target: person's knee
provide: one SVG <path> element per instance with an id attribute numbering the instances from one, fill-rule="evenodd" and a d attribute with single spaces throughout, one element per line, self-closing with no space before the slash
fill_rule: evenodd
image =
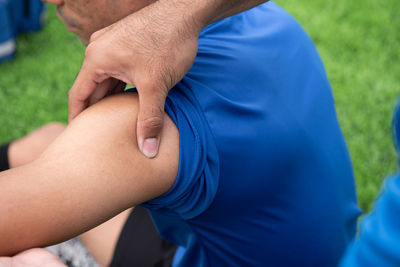
<path id="1" fill-rule="evenodd" d="M 51 143 L 55 140 L 60 133 L 64 130 L 66 126 L 61 123 L 55 122 L 51 122 L 35 130 L 29 134 L 21 138 L 14 141 L 10 143 L 8 154 L 9 160 L 9 164 L 11 168 L 17 167 L 28 163 L 36 159 L 47 147 Z"/>
<path id="2" fill-rule="evenodd" d="M 66 127 L 67 126 L 62 123 L 58 122 L 51 122 L 47 124 L 38 129 L 38 131 L 42 131 L 43 135 L 47 137 L 48 139 L 52 139 L 54 140 Z"/>

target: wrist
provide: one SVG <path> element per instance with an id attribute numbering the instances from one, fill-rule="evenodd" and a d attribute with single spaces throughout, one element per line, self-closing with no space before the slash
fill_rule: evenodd
<path id="1" fill-rule="evenodd" d="M 176 9 L 177 15 L 181 14 L 182 17 L 188 25 L 192 27 L 199 32 L 205 27 L 210 24 L 222 19 L 247 10 L 270 0 L 158 0 L 157 2 L 162 2 L 166 4 L 165 8 Z"/>
<path id="2" fill-rule="evenodd" d="M 211 12 L 213 8 L 210 2 L 219 2 L 221 1 L 209 0 L 159 0 L 153 4 L 159 6 L 163 12 L 168 13 L 168 16 L 173 17 L 177 25 L 183 26 L 187 32 L 195 33 L 199 35 L 202 29 L 214 21 L 212 19 L 214 16 L 213 12 Z"/>

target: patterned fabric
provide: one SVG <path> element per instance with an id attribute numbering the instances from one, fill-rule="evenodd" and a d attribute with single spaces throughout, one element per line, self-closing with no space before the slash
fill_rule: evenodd
<path id="1" fill-rule="evenodd" d="M 69 267 L 100 267 L 99 265 L 91 255 L 86 247 L 79 238 L 74 238 L 68 241 L 52 246 L 48 247 L 45 249 L 54 254 L 65 264 Z"/>

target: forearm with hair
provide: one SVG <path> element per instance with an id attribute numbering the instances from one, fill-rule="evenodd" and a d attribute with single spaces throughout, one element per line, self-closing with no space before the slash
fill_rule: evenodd
<path id="1" fill-rule="evenodd" d="M 269 0 L 159 0 L 158 3 L 163 4 L 169 8 L 176 11 L 179 18 L 186 19 L 186 23 L 190 24 L 195 27 L 199 28 L 199 31 L 206 26 L 214 22 L 227 17 L 234 15 L 252 8 L 263 3 L 267 2 Z M 182 14 L 179 16 L 178 13 Z"/>

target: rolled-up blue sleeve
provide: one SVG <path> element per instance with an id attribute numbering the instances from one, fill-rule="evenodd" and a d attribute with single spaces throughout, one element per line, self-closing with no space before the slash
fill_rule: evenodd
<path id="1" fill-rule="evenodd" d="M 193 95 L 188 91 L 183 92 L 178 89 L 172 89 L 169 94 L 165 106 L 165 110 L 176 125 L 179 131 L 179 164 L 178 175 L 174 184 L 170 190 L 164 194 L 141 205 L 151 210 L 177 215 L 184 219 L 191 219 L 197 216 L 207 209 L 213 201 L 217 191 L 219 180 L 219 160 L 217 148 L 207 122 L 201 109 Z"/>

